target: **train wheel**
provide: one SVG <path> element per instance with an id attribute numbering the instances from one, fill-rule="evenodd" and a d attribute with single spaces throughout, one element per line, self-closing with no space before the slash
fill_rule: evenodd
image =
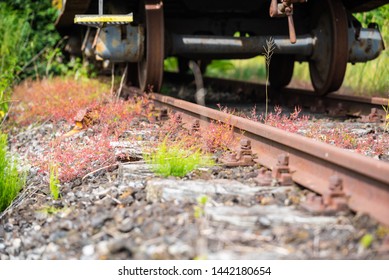
<path id="1" fill-rule="evenodd" d="M 269 77 L 270 85 L 274 88 L 279 89 L 284 87 L 288 85 L 292 79 L 294 67 L 294 62 L 295 60 L 293 55 L 280 55 L 274 54 L 270 61 L 269 72 Z"/>
<path id="2" fill-rule="evenodd" d="M 138 76 L 139 86 L 142 91 L 159 91 L 162 85 L 163 73 L 164 49 L 164 25 L 163 2 L 158 0 L 144 0 L 144 17 L 142 23 L 144 24 L 145 32 L 145 50 L 143 59 L 138 64 Z"/>
<path id="3" fill-rule="evenodd" d="M 320 95 L 324 95 L 329 92 L 337 90 L 342 84 L 347 66 L 348 56 L 348 28 L 346 11 L 341 0 L 325 0 L 323 1 L 315 1 L 311 13 L 313 15 L 313 31 L 317 39 L 317 43 L 315 47 L 314 52 L 309 62 L 310 75 L 313 86 L 316 92 Z"/>

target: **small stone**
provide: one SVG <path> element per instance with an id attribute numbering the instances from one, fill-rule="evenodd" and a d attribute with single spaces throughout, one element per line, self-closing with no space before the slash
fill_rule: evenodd
<path id="1" fill-rule="evenodd" d="M 41 227 L 40 225 L 34 225 L 33 228 L 33 230 L 37 232 L 40 231 Z"/>
<path id="2" fill-rule="evenodd" d="M 66 220 L 62 222 L 61 223 L 60 228 L 64 230 L 69 231 L 73 228 L 73 224 L 70 220 Z"/>
<path id="3" fill-rule="evenodd" d="M 13 226 L 12 224 L 8 223 L 7 222 L 4 226 L 4 230 L 7 232 L 12 232 L 14 227 Z"/>
<path id="4" fill-rule="evenodd" d="M 112 217 L 108 215 L 101 215 L 103 216 L 99 216 L 92 218 L 91 223 L 91 225 L 95 228 L 100 228 L 104 226 L 105 222 L 107 222 L 107 221 L 112 219 Z"/>
<path id="5" fill-rule="evenodd" d="M 82 250 L 83 255 L 88 257 L 92 256 L 95 252 L 94 246 L 92 245 L 87 245 L 83 247 Z"/>
<path id="6" fill-rule="evenodd" d="M 15 250 L 17 250 L 21 247 L 22 241 L 20 238 L 15 238 L 12 242 L 12 246 L 13 246 Z"/>
<path id="7" fill-rule="evenodd" d="M 192 256 L 194 252 L 193 253 L 193 248 L 187 244 L 182 244 L 184 243 L 180 242 L 179 243 L 169 246 L 168 250 L 169 254 L 175 257 L 182 258 L 183 256 L 188 257 Z"/>
<path id="8" fill-rule="evenodd" d="M 74 181 L 73 182 L 72 188 L 79 186 L 83 183 L 82 182 L 80 178 L 78 178 Z"/>
<path id="9" fill-rule="evenodd" d="M 263 227 L 267 228 L 271 226 L 271 221 L 266 217 L 261 217 L 258 219 L 258 223 Z"/>
<path id="10" fill-rule="evenodd" d="M 121 223 L 121 224 L 118 229 L 122 232 L 125 233 L 129 232 L 134 228 L 134 224 L 132 220 L 128 219 L 127 219 L 125 220 Z"/>
<path id="11" fill-rule="evenodd" d="M 84 197 L 84 193 L 81 191 L 77 191 L 75 195 L 77 198 L 81 198 Z"/>
<path id="12" fill-rule="evenodd" d="M 115 240 L 108 244 L 108 248 L 110 252 L 110 253 L 114 254 L 120 252 L 126 251 L 129 255 L 132 255 L 132 248 L 131 250 L 132 245 L 133 245 L 131 241 L 127 239 L 121 239 L 119 240 Z"/>
<path id="13" fill-rule="evenodd" d="M 97 251 L 100 256 L 101 258 L 101 256 L 105 256 L 109 254 L 109 249 L 108 242 L 106 241 L 102 241 L 97 244 Z"/>
<path id="14" fill-rule="evenodd" d="M 75 194 L 72 192 L 68 192 L 66 195 L 66 196 L 68 199 L 75 198 Z"/>
<path id="15" fill-rule="evenodd" d="M 121 199 L 120 200 L 121 204 L 126 205 L 130 205 L 134 202 L 134 198 L 132 196 L 128 196 L 128 197 Z"/>

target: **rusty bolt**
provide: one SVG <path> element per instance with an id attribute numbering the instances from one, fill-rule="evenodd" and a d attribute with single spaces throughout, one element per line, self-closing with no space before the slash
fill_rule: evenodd
<path id="1" fill-rule="evenodd" d="M 280 154 L 277 159 L 277 163 L 272 172 L 273 176 L 280 184 L 284 186 L 288 186 L 293 185 L 293 182 L 292 177 L 290 173 L 289 162 L 289 155 L 285 154 Z"/>
<path id="2" fill-rule="evenodd" d="M 251 141 L 248 139 L 244 138 L 240 140 L 240 143 L 241 149 L 251 149 Z"/>
<path id="3" fill-rule="evenodd" d="M 262 166 L 259 170 L 258 176 L 254 179 L 260 186 L 271 186 L 271 185 L 273 181 L 272 175 L 271 171 L 270 171 L 263 167 Z"/>
<path id="4" fill-rule="evenodd" d="M 195 120 L 192 125 L 191 128 L 191 132 L 194 133 L 199 132 L 200 128 L 200 122 L 199 120 Z"/>
<path id="5" fill-rule="evenodd" d="M 236 152 L 231 155 L 229 155 L 223 159 L 222 157 L 221 161 L 227 166 L 252 166 L 256 164 L 257 163 L 253 160 L 257 157 L 252 153 L 251 146 L 251 141 L 247 139 L 243 138 L 245 139 L 241 139 L 239 148 Z"/>
<path id="6" fill-rule="evenodd" d="M 324 113 L 326 111 L 324 103 L 322 99 L 317 99 L 314 104 L 315 105 L 312 105 L 310 109 L 312 112 L 319 113 Z"/>
<path id="7" fill-rule="evenodd" d="M 182 122 L 182 115 L 180 113 L 176 113 L 175 115 L 176 121 L 177 123 L 181 124 Z"/>
<path id="8" fill-rule="evenodd" d="M 160 112 L 158 118 L 159 121 L 167 120 L 168 118 L 168 110 L 166 108 L 162 108 Z"/>
<path id="9" fill-rule="evenodd" d="M 280 166 L 288 166 L 289 164 L 289 156 L 286 154 L 280 154 L 277 159 L 277 165 Z"/>
<path id="10" fill-rule="evenodd" d="M 346 116 L 347 111 L 342 102 L 339 102 L 335 108 L 331 108 L 329 111 L 329 115 L 335 117 L 342 117 Z"/>
<path id="11" fill-rule="evenodd" d="M 330 191 L 335 192 L 341 192 L 343 189 L 343 183 L 342 179 L 338 176 L 336 175 L 334 175 L 329 178 L 329 187 Z"/>

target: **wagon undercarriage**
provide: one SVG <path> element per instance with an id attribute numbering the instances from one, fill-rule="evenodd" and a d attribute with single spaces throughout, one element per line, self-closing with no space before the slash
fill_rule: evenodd
<path id="1" fill-rule="evenodd" d="M 68 49 L 75 54 L 82 52 L 91 59 L 106 60 L 116 63 L 128 63 L 130 82 L 144 90 L 150 89 L 159 90 L 163 80 L 163 62 L 166 57 L 175 56 L 183 66 L 189 60 L 207 61 L 214 59 L 249 58 L 262 54 L 267 41 L 270 37 L 274 39 L 275 47 L 270 74 L 270 81 L 273 86 L 279 88 L 288 85 L 293 73 L 294 61 L 307 61 L 309 65 L 311 80 L 316 92 L 321 95 L 337 90 L 341 86 L 348 63 L 364 62 L 376 58 L 384 48 L 383 40 L 377 26 L 373 24 L 364 29 L 350 12 L 368 10 L 384 4 L 389 1 L 372 1 L 324 0 L 320 1 L 288 0 L 254 1 L 250 0 L 230 1 L 151 0 L 137 1 L 102 0 L 96 1 L 68 1 L 64 3 L 57 25 L 59 30 L 70 37 Z"/>

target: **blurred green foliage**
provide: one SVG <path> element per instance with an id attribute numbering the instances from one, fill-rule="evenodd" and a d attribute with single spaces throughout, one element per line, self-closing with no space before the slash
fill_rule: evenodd
<path id="1" fill-rule="evenodd" d="M 68 60 L 63 53 L 62 50 L 66 42 L 66 38 L 62 38 L 57 31 L 54 24 L 57 18 L 59 11 L 52 6 L 51 0 L 2 0 L 0 4 L 0 121 L 5 115 L 8 109 L 11 98 L 10 93 L 13 84 L 26 78 L 38 79 L 44 77 L 51 77 L 55 75 L 72 76 L 77 79 L 86 77 L 93 72 L 91 66 L 83 64 L 80 58 Z"/>
<path id="2" fill-rule="evenodd" d="M 0 212 L 4 211 L 12 202 L 24 185 L 26 177 L 24 173 L 18 171 L 17 167 L 18 161 L 9 154 L 7 144 L 7 135 L 0 133 Z"/>

